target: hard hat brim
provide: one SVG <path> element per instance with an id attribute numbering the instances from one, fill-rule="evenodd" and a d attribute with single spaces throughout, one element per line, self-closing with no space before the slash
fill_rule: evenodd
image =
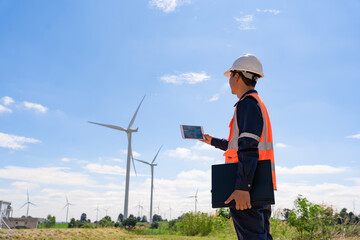
<path id="1" fill-rule="evenodd" d="M 262 78 L 265 76 L 261 73 L 260 73 L 252 71 L 248 71 L 244 69 L 231 69 L 233 68 L 230 69 L 225 72 L 224 71 L 224 75 L 229 78 L 230 78 L 231 74 L 231 71 L 235 70 L 238 71 L 246 71 L 246 72 L 258 74 L 260 77 L 258 78 Z"/>

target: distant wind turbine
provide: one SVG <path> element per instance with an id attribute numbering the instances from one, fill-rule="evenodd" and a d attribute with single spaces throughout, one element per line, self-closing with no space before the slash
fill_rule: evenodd
<path id="1" fill-rule="evenodd" d="M 171 220 L 171 210 L 172 212 L 171 204 L 169 204 L 170 217 L 169 220 Z"/>
<path id="2" fill-rule="evenodd" d="M 29 206 L 30 204 L 34 206 L 38 206 L 33 203 L 29 201 L 29 194 L 27 190 L 27 202 L 20 207 L 19 210 L 25 206 L 26 204 L 27 206 L 27 212 L 26 217 L 28 217 L 29 210 Z"/>
<path id="3" fill-rule="evenodd" d="M 133 129 L 131 129 L 131 125 L 132 126 L 134 122 L 139 109 L 145 97 L 146 96 L 144 96 L 139 105 L 132 119 L 131 120 L 127 129 L 123 128 L 119 126 L 105 124 L 88 121 L 90 123 L 114 129 L 126 132 L 128 140 L 127 162 L 126 173 L 126 182 L 125 191 L 124 212 L 124 218 L 126 219 L 128 216 L 128 209 L 129 189 L 130 171 L 130 167 L 131 161 L 130 163 L 130 158 L 132 158 L 133 166 L 136 174 L 136 171 L 132 152 L 131 141 L 131 137 L 133 132 L 137 132 L 139 128 Z"/>
<path id="4" fill-rule="evenodd" d="M 154 166 L 156 166 L 158 165 L 154 163 L 162 147 L 163 146 L 161 146 L 155 156 L 152 162 L 150 163 L 142 160 L 136 159 L 134 160 L 141 162 L 150 166 L 151 168 L 151 192 L 150 209 L 150 223 L 152 223 L 152 210 L 153 194 L 153 184 L 154 170 Z"/>
<path id="5" fill-rule="evenodd" d="M 66 217 L 66 223 L 68 223 L 68 218 L 69 206 L 71 205 L 75 205 L 71 203 L 68 201 L 67 195 L 66 197 L 66 202 L 67 202 L 65 206 L 63 208 L 64 210 L 66 206 L 67 210 Z"/>
<path id="6" fill-rule="evenodd" d="M 194 198 L 195 200 L 195 213 L 197 213 L 197 209 L 198 195 L 197 196 L 198 192 L 198 188 L 194 196 L 190 196 L 187 198 Z"/>
<path id="7" fill-rule="evenodd" d="M 97 204 L 97 208 L 93 210 L 96 210 L 96 221 L 98 221 L 98 217 L 99 207 Z"/>

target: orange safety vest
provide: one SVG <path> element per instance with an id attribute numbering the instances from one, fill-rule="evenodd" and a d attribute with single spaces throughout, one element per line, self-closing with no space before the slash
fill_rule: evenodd
<path id="1" fill-rule="evenodd" d="M 277 189 L 276 182 L 275 167 L 273 147 L 272 131 L 271 128 L 270 119 L 265 105 L 257 93 L 252 93 L 246 95 L 239 100 L 239 102 L 246 98 L 248 96 L 252 96 L 257 102 L 259 107 L 260 107 L 263 119 L 263 128 L 262 132 L 261 137 L 251 133 L 244 132 L 239 135 L 239 128 L 237 122 L 237 107 L 235 108 L 235 112 L 229 126 L 230 130 L 228 141 L 228 148 L 223 155 L 225 156 L 225 163 L 238 163 L 238 153 L 237 155 L 238 147 L 238 139 L 242 137 L 247 137 L 252 138 L 259 141 L 258 146 L 259 157 L 258 161 L 271 160 L 272 179 L 274 191 Z"/>

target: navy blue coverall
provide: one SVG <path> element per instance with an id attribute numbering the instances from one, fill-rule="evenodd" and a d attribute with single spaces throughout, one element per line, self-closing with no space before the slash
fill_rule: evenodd
<path id="1" fill-rule="evenodd" d="M 271 205 L 255 206 L 252 203 L 252 208 L 244 210 L 237 210 L 234 208 L 230 208 L 231 215 L 233 220 L 238 239 L 251 240 L 273 239 L 270 233 L 269 220 L 271 213 Z M 235 190 L 239 190 L 250 191 L 259 157 L 258 150 L 258 141 L 252 138 L 243 137 L 238 139 L 238 173 L 234 191 Z M 263 120 L 260 108 L 254 98 L 249 96 L 241 101 L 236 103 L 237 109 L 237 118 L 239 129 L 239 134 L 245 132 L 252 133 L 260 137 L 263 129 Z M 228 146 L 228 141 L 225 139 L 219 139 L 213 137 L 211 143 L 212 146 L 226 151 Z M 251 93 L 258 93 L 254 90 L 250 90 L 243 95 Z"/>

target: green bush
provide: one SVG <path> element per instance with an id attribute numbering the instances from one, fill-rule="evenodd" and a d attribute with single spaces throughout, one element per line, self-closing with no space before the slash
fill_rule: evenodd
<path id="1" fill-rule="evenodd" d="M 128 218 L 123 221 L 122 224 L 123 226 L 132 228 L 135 227 L 135 226 L 137 222 L 137 218 L 135 217 L 131 214 Z"/>
<path id="2" fill-rule="evenodd" d="M 205 213 L 187 213 L 181 220 L 178 224 L 178 228 L 180 232 L 182 235 L 191 236 L 199 235 L 206 236 L 210 234 L 210 233 L 213 229 L 215 225 L 215 216 L 209 216 Z"/>
<path id="3" fill-rule="evenodd" d="M 298 239 L 331 239 L 331 233 L 330 226 L 334 223 L 331 212 L 329 214 L 329 208 L 326 208 L 323 206 L 309 202 L 306 198 L 299 195 L 294 203 L 295 209 L 291 210 L 288 215 L 288 221 L 290 225 L 295 227 L 298 233 Z"/>
<path id="4" fill-rule="evenodd" d="M 159 223 L 157 222 L 152 222 L 150 228 L 153 229 L 158 229 L 159 227 Z"/>
<path id="5" fill-rule="evenodd" d="M 46 228 L 50 228 L 54 226 L 55 226 L 56 222 L 56 220 L 55 216 L 51 216 L 50 213 L 44 221 L 44 227 Z"/>

